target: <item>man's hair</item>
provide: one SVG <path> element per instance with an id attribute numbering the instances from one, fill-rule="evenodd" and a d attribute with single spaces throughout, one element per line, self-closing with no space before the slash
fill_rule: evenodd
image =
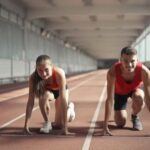
<path id="1" fill-rule="evenodd" d="M 128 46 L 126 47 L 124 47 L 121 51 L 121 57 L 123 54 L 130 55 L 136 55 L 137 54 L 137 50 L 135 48 Z"/>

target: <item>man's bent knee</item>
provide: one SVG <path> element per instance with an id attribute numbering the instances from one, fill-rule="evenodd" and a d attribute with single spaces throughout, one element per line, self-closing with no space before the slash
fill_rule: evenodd
<path id="1" fill-rule="evenodd" d="M 115 114 L 115 122 L 118 127 L 124 127 L 126 123 L 127 118 L 127 114 L 126 110 L 119 110 L 121 111 L 116 111 Z"/>
<path id="2" fill-rule="evenodd" d="M 144 92 L 140 89 L 139 89 L 135 91 L 132 96 L 133 104 L 134 105 L 139 106 L 143 108 L 145 106 L 144 97 Z"/>
<path id="3" fill-rule="evenodd" d="M 125 118 L 120 120 L 115 120 L 115 122 L 117 126 L 117 127 L 121 128 L 125 126 L 126 122 L 126 119 Z"/>

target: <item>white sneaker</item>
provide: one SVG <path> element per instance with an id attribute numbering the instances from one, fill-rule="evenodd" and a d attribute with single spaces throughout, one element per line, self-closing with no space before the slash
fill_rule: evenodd
<path id="1" fill-rule="evenodd" d="M 49 133 L 52 129 L 52 127 L 51 122 L 45 122 L 43 126 L 40 130 L 41 133 Z"/>
<path id="2" fill-rule="evenodd" d="M 75 115 L 74 104 L 75 103 L 71 102 L 68 104 L 67 117 L 69 122 L 73 121 L 75 119 Z"/>

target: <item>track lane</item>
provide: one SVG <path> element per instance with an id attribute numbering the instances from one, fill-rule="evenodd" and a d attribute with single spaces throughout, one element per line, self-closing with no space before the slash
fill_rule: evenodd
<path id="1" fill-rule="evenodd" d="M 105 75 L 101 73 L 95 76 L 90 82 L 89 78 L 87 83 L 82 84 L 73 90 L 70 95 L 72 101 L 74 101 L 76 105 L 76 116 L 77 116 L 74 122 L 70 123 L 69 124 L 69 130 L 76 133 L 76 135 L 72 137 L 68 136 L 67 137 L 52 135 L 40 135 L 38 134 L 31 136 L 32 137 L 22 135 L 21 132 L 24 120 L 24 118 L 20 119 L 16 122 L 15 122 L 3 130 L 3 134 L 1 134 L 1 138 L 2 136 L 4 140 L 11 139 L 12 142 L 14 140 L 10 138 L 13 136 L 13 138 L 18 139 L 21 141 L 20 138 L 22 139 L 21 146 L 23 149 L 24 147 L 24 143 L 28 144 L 30 150 L 31 149 L 33 148 L 40 149 L 39 144 L 44 145 L 44 142 L 48 147 L 48 145 L 53 147 L 53 149 L 57 149 L 61 147 L 67 148 L 69 145 L 69 149 L 81 149 L 85 139 L 86 134 L 87 135 L 91 120 L 92 116 L 95 111 L 99 97 L 99 95 L 101 92 L 104 83 L 102 83 L 98 82 L 101 75 Z M 35 129 L 41 127 L 41 115 L 39 111 L 35 111 L 37 112 L 34 112 L 32 118 L 33 122 L 32 122 L 31 126 L 35 128 Z M 38 143 L 38 145 L 29 144 L 32 141 L 28 140 L 26 142 L 26 139 L 31 139 L 31 137 Z M 70 88 L 73 87 L 73 84 L 76 84 L 77 80 L 72 83 L 72 81 L 69 85 Z M 52 105 L 52 116 L 51 114 L 52 117 L 54 112 L 54 108 Z M 14 148 L 16 148 L 16 142 L 14 142 Z M 79 143 L 74 145 L 72 143 Z M 41 142 L 41 138 L 46 140 L 42 140 Z M 68 142 L 68 138 L 69 140 L 70 138 L 69 143 Z M 53 116 L 52 119 L 54 119 Z"/>

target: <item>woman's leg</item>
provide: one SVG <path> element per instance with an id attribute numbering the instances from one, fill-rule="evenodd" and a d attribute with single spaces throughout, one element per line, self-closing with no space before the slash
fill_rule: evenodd
<path id="1" fill-rule="evenodd" d="M 56 109 L 55 117 L 55 121 L 56 125 L 58 125 L 62 126 L 63 124 L 62 115 L 63 109 L 62 111 L 62 106 L 60 97 L 59 96 L 55 102 L 55 111 Z M 67 88 L 66 93 L 66 102 L 68 106 L 69 96 L 69 91 Z"/>
<path id="2" fill-rule="evenodd" d="M 56 112 L 55 113 L 55 124 L 59 126 L 63 126 L 62 114 L 63 112 L 62 111 L 61 100 L 59 96 L 55 103 L 55 108 Z M 67 120 L 70 121 L 71 121 L 70 119 L 70 115 L 72 114 L 70 114 L 72 110 L 74 113 L 74 104 L 73 103 L 69 103 L 69 91 L 67 88 L 66 93 L 66 101 L 68 106 L 67 109 Z"/>
<path id="3" fill-rule="evenodd" d="M 51 91 L 46 91 L 44 95 L 39 98 L 39 104 L 42 115 L 45 121 L 48 122 L 49 120 L 49 115 L 50 107 L 49 100 L 54 100 L 54 96 L 53 93 L 49 92 Z"/>
<path id="4" fill-rule="evenodd" d="M 39 98 L 39 104 L 42 115 L 45 121 L 44 125 L 43 126 L 40 130 L 40 132 L 45 133 L 49 133 L 52 128 L 51 123 L 49 117 L 50 107 L 49 100 L 54 100 L 54 96 L 51 92 L 47 91 L 46 91 L 44 95 Z"/>

